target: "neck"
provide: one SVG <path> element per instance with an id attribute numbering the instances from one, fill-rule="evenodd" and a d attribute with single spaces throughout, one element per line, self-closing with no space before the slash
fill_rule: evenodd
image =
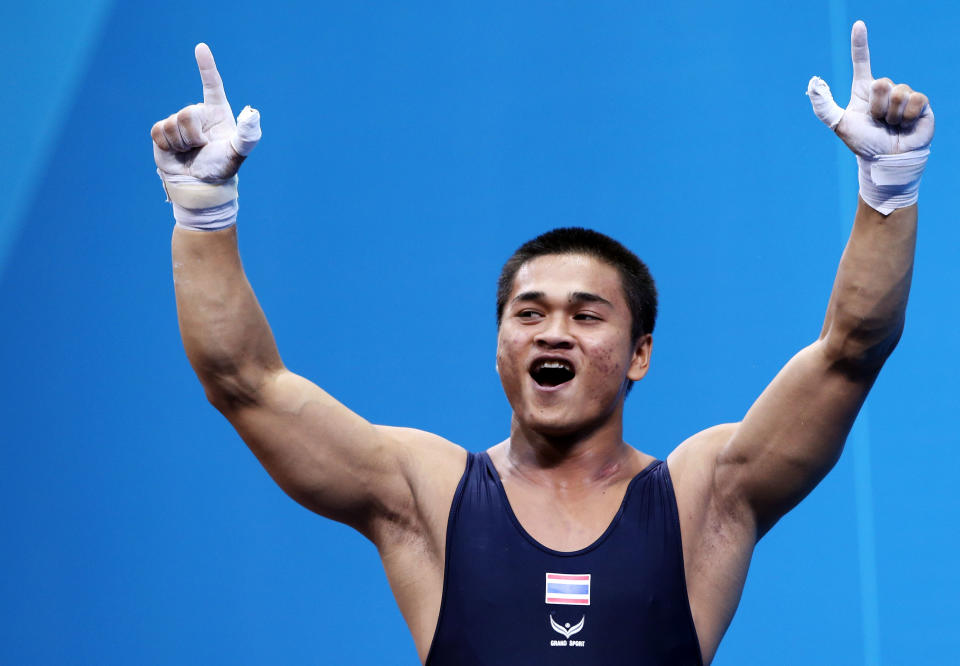
<path id="1" fill-rule="evenodd" d="M 559 435 L 549 435 L 534 431 L 520 423 L 515 414 L 512 419 L 510 440 L 504 441 L 506 456 L 513 471 L 529 482 L 537 485 L 571 489 L 593 487 L 617 480 L 626 473 L 632 476 L 632 461 L 635 451 L 622 440 L 622 402 L 620 407 L 600 425 L 575 433 Z"/>

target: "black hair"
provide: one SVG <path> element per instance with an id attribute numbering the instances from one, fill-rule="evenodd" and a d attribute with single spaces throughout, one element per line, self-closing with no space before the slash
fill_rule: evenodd
<path id="1" fill-rule="evenodd" d="M 624 294 L 632 316 L 631 339 L 634 343 L 643 335 L 653 333 L 657 312 L 657 293 L 654 281 L 646 265 L 632 252 L 619 242 L 597 231 L 579 227 L 565 227 L 551 230 L 525 243 L 516 250 L 503 266 L 497 285 L 497 327 L 501 324 L 506 302 L 512 290 L 516 274 L 523 265 L 535 258 L 546 255 L 581 254 L 595 258 L 615 268 L 620 275 Z"/>

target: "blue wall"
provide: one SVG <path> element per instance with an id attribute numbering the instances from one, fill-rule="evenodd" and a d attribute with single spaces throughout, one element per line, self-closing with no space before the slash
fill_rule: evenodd
<path id="1" fill-rule="evenodd" d="M 848 95 L 848 28 L 856 17 L 868 21 L 874 74 L 908 82 L 930 95 L 940 125 L 922 190 L 918 259 L 905 337 L 878 382 L 840 463 L 815 492 L 759 544 L 741 605 L 714 664 L 943 663 L 960 613 L 954 475 L 960 461 L 954 362 L 959 229 L 949 207 L 957 142 L 954 55 L 956 12 L 934 2 L 714 3 L 707 7 L 617 2 L 339 3 L 168 2 L 161 6 L 103 1 L 2 9 L 4 122 L 0 127 L 0 309 L 3 313 L 0 493 L 0 662 L 13 664 L 416 663 L 415 651 L 393 602 L 374 549 L 351 530 L 316 517 L 283 496 L 204 397 L 179 346 L 169 265 L 170 213 L 154 171 L 148 130 L 154 121 L 201 97 L 191 49 L 201 39 L 212 45 L 235 110 L 255 104 L 263 114 L 264 140 L 243 168 L 240 226 L 244 261 L 288 364 L 374 422 L 423 427 L 477 451 L 506 436 L 509 411 L 494 370 L 493 284 L 500 265 L 520 242 L 554 225 L 588 225 L 616 236 L 646 259 L 658 280 L 662 301 L 652 372 L 632 393 L 626 415 L 627 441 L 660 457 L 699 428 L 739 418 L 783 363 L 816 336 L 857 193 L 855 161 L 814 117 L 803 93 L 812 73 L 827 77 L 842 104 Z"/>

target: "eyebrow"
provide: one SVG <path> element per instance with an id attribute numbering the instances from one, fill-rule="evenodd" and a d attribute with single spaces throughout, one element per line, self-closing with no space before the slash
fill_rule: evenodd
<path id="1" fill-rule="evenodd" d="M 576 291 L 578 292 L 571 292 L 568 297 L 568 302 L 572 304 L 581 303 L 597 303 L 613 307 L 612 303 L 606 299 L 594 293 Z M 525 301 L 542 301 L 546 300 L 546 294 L 541 291 L 529 291 L 518 294 L 512 301 L 513 303 Z"/>
<path id="2" fill-rule="evenodd" d="M 597 303 L 613 307 L 612 303 L 599 295 L 588 292 L 572 292 L 569 296 L 568 301 L 571 303 Z"/>
<path id="3" fill-rule="evenodd" d="M 545 299 L 545 293 L 541 291 L 530 291 L 526 292 L 523 292 L 514 297 L 511 302 L 514 303 L 524 301 L 540 301 Z"/>

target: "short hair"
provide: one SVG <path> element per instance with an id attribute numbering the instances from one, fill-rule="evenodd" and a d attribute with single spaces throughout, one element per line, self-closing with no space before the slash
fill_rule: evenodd
<path id="1" fill-rule="evenodd" d="M 646 265 L 632 252 L 619 242 L 597 231 L 579 227 L 565 227 L 551 230 L 521 245 L 505 263 L 499 277 L 497 289 L 497 327 L 501 325 L 504 309 L 514 284 L 516 274 L 523 265 L 535 258 L 547 255 L 582 254 L 599 260 L 615 268 L 620 275 L 623 292 L 632 316 L 631 339 L 634 343 L 643 335 L 653 333 L 657 312 L 657 293 L 654 281 Z"/>

